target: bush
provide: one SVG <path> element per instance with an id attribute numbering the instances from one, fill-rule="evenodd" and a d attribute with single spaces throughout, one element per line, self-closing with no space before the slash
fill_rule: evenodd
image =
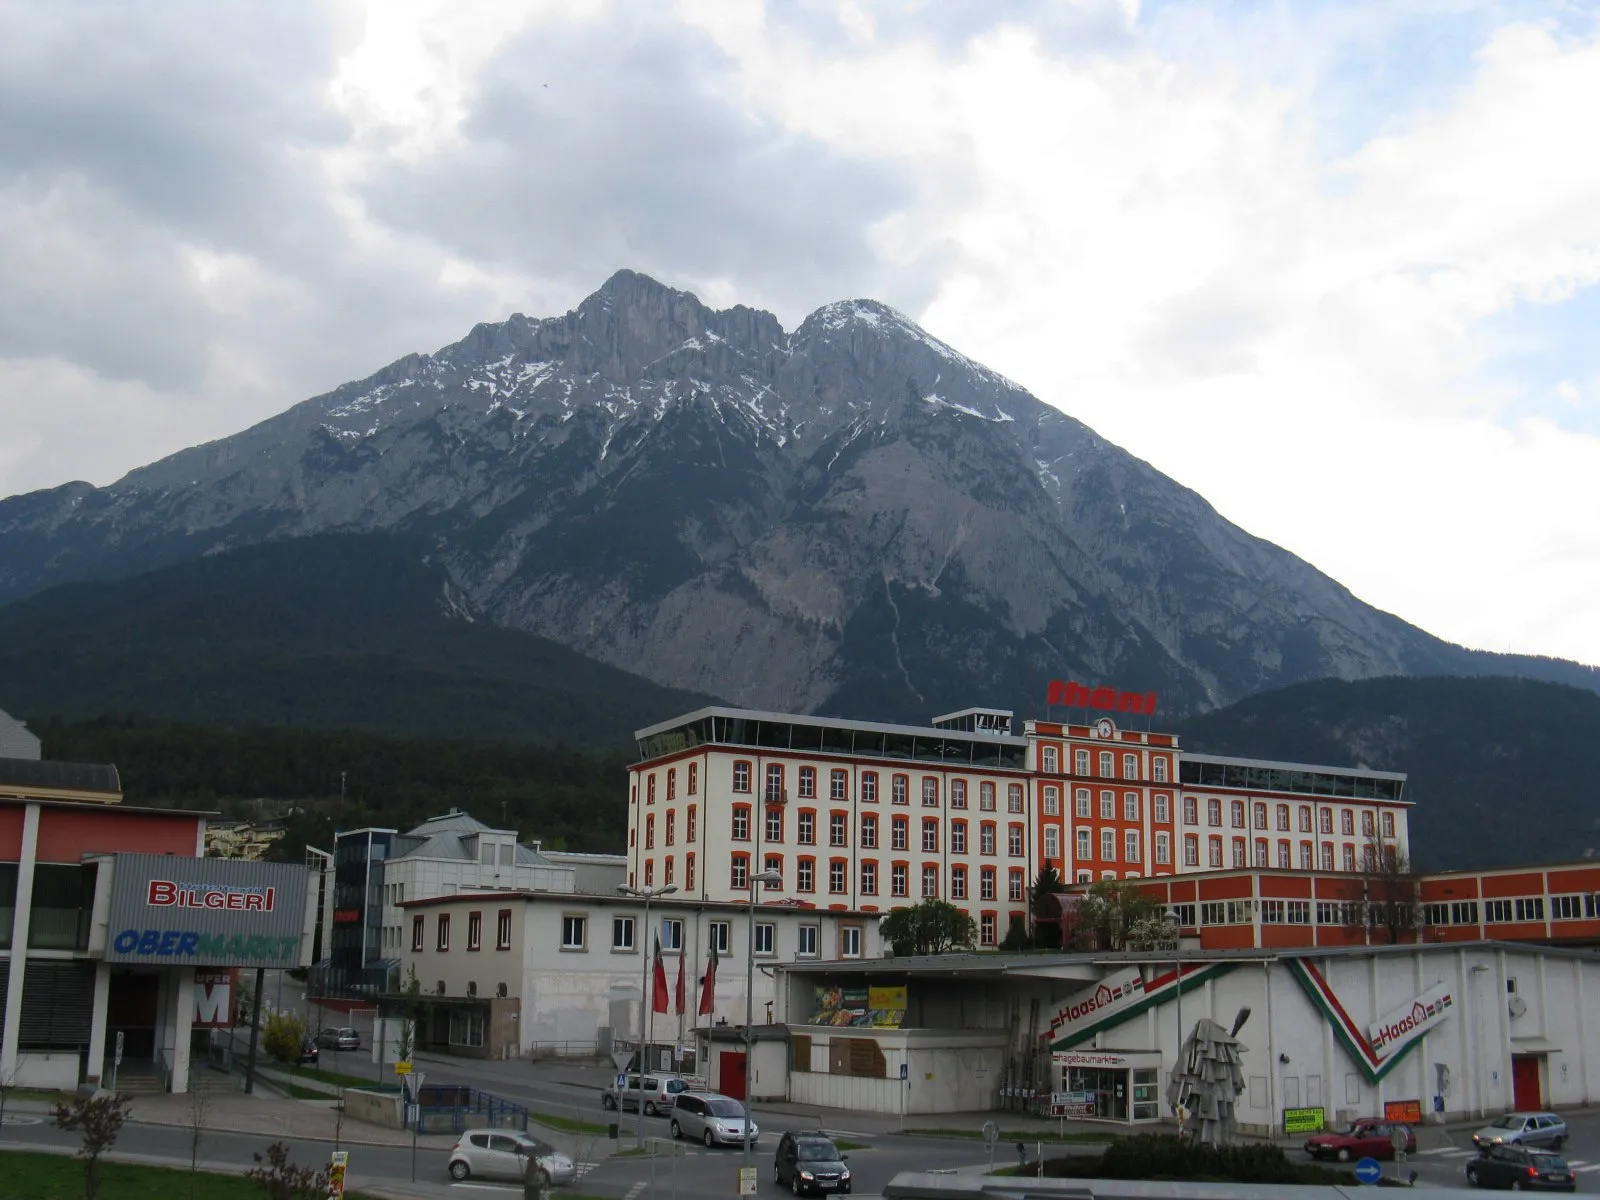
<path id="1" fill-rule="evenodd" d="M 262 1036 L 263 1046 L 269 1056 L 278 1062 L 292 1066 L 299 1064 L 307 1033 L 306 1026 L 297 1015 L 273 1014 L 268 1017 Z"/>
<path id="2" fill-rule="evenodd" d="M 1046 1176 L 1138 1180 L 1205 1181 L 1260 1184 L 1355 1185 L 1354 1172 L 1292 1161 L 1278 1145 L 1251 1143 L 1217 1147 L 1170 1135 L 1142 1135 L 1111 1140 L 1103 1154 L 1047 1159 L 1043 1168 Z"/>

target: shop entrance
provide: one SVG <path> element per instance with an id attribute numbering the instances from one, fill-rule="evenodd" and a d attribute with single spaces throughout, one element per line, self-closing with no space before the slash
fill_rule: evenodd
<path id="1" fill-rule="evenodd" d="M 1128 1123 L 1160 1120 L 1159 1072 L 1160 1056 L 1155 1052 L 1101 1051 L 1056 1051 L 1053 1057 L 1059 1073 L 1057 1093 L 1066 1093 L 1057 1100 L 1066 1114 L 1090 1119 Z"/>
<path id="2" fill-rule="evenodd" d="M 1125 1070 L 1082 1068 L 1073 1068 L 1068 1071 L 1068 1092 L 1087 1093 L 1089 1099 L 1087 1115 L 1102 1120 L 1128 1121 L 1129 1117 L 1127 1089 L 1129 1073 Z"/>

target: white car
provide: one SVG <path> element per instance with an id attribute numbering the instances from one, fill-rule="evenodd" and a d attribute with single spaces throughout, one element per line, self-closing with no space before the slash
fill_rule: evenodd
<path id="1" fill-rule="evenodd" d="M 1531 1146 L 1544 1146 L 1558 1151 L 1565 1143 L 1568 1131 L 1564 1120 L 1554 1112 L 1514 1112 L 1502 1116 L 1489 1126 L 1473 1134 L 1472 1142 L 1484 1154 L 1495 1145 L 1519 1144 Z"/>
<path id="2" fill-rule="evenodd" d="M 721 1094 L 684 1092 L 678 1095 L 671 1113 L 670 1129 L 673 1137 L 700 1140 L 708 1148 L 718 1145 L 742 1145 L 746 1136 L 746 1112 L 741 1102 Z M 748 1137 L 753 1146 L 759 1141 L 759 1126 L 750 1120 Z"/>
<path id="3" fill-rule="evenodd" d="M 500 1179 L 519 1182 L 523 1180 L 529 1161 L 536 1161 L 554 1185 L 571 1183 L 576 1177 L 576 1166 L 571 1158 L 536 1138 L 513 1130 L 468 1130 L 461 1134 L 451 1151 L 447 1169 L 451 1179 L 460 1182 L 472 1178 Z"/>

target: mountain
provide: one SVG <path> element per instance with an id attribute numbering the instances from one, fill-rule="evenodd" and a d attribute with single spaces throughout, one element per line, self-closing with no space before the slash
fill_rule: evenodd
<path id="1" fill-rule="evenodd" d="M 66 580 L 113 578 L 252 544 L 333 532 L 402 535 L 421 546 L 477 618 L 544 637 L 658 683 L 762 708 L 913 719 L 976 702 L 1037 709 L 1049 678 L 1069 677 L 1161 692 L 1166 712 L 1199 711 L 1306 678 L 1434 674 L 1525 674 L 1595 688 L 1600 675 L 1571 663 L 1466 652 L 1367 605 L 1299 559 L 1225 521 L 1201 498 L 875 301 L 830 303 L 787 333 L 772 315 L 743 307 L 721 310 L 626 270 L 564 316 L 484 324 L 438 353 L 411 355 L 236 435 L 159 460 L 104 489 L 80 483 L 0 501 L 0 603 Z"/>
<path id="2" fill-rule="evenodd" d="M 496 738 L 610 748 L 629 746 L 633 730 L 669 714 L 710 703 L 710 697 L 667 689 L 534 635 L 479 621 L 440 568 L 425 562 L 426 548 L 402 538 L 379 535 L 321 535 L 264 544 L 174 565 L 120 581 L 63 584 L 0 609 L 0 706 L 13 713 L 79 719 L 109 714 L 137 714 L 180 722 L 353 729 L 441 737 Z"/>
<path id="3" fill-rule="evenodd" d="M 1586 690 L 1527 680 L 1482 678 L 1377 678 L 1353 682 L 1325 679 L 1254 696 L 1231 706 L 1191 718 L 1178 725 L 1182 748 L 1189 751 L 1407 772 L 1407 797 L 1415 804 L 1410 824 L 1412 857 L 1419 868 L 1432 870 L 1564 861 L 1594 857 L 1600 850 L 1600 696 Z"/>

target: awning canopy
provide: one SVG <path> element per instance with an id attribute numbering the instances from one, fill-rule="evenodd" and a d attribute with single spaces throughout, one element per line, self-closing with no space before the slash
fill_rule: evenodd
<path id="1" fill-rule="evenodd" d="M 1531 1036 L 1511 1039 L 1512 1054 L 1553 1054 L 1561 1052 L 1561 1047 L 1542 1036 Z"/>

